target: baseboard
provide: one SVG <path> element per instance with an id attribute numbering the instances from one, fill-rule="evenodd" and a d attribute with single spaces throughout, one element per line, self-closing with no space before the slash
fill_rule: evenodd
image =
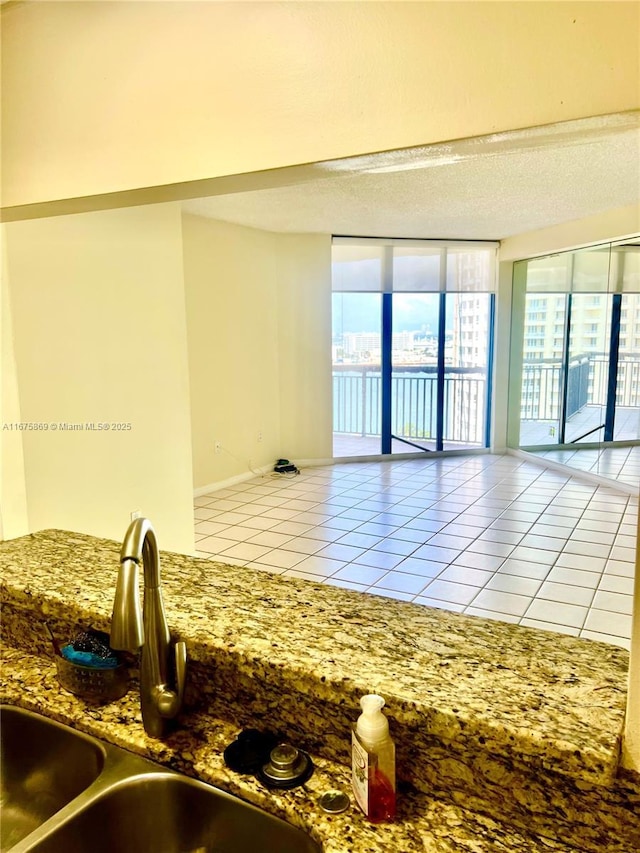
<path id="1" fill-rule="evenodd" d="M 300 469 L 321 467 L 362 462 L 399 461 L 421 458 L 425 460 L 443 456 L 482 455 L 492 452 L 484 448 L 471 449 L 424 453 L 422 457 L 414 452 L 410 453 L 369 456 L 333 457 L 309 459 L 293 459 L 290 461 Z M 258 476 L 270 476 L 273 472 L 273 465 L 265 465 L 217 482 L 195 488 L 193 494 L 197 497 L 227 488 Z"/>
<path id="2" fill-rule="evenodd" d="M 195 488 L 193 493 L 195 498 L 216 491 L 221 490 L 253 478 L 258 475 L 264 475 L 273 471 L 273 465 L 258 467 L 252 471 L 247 471 L 224 480 Z"/>
<path id="3" fill-rule="evenodd" d="M 507 452 L 508 454 L 539 465 L 559 473 L 567 474 L 576 479 L 595 485 L 603 486 L 635 496 L 638 496 L 638 489 L 630 484 L 578 469 L 547 458 L 522 450 L 508 447 Z"/>

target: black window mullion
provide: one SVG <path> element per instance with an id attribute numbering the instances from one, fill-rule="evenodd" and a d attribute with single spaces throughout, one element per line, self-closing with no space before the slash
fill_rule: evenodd
<path id="1" fill-rule="evenodd" d="M 604 435 L 604 442 L 613 441 L 614 432 L 619 353 L 622 294 L 614 294 L 612 298 L 611 321 L 607 395 L 605 416 Z"/>
<path id="2" fill-rule="evenodd" d="M 445 392 L 445 345 L 446 323 L 446 293 L 440 293 L 439 298 L 438 333 L 437 365 L 436 398 L 436 451 L 443 451 L 444 424 Z"/>

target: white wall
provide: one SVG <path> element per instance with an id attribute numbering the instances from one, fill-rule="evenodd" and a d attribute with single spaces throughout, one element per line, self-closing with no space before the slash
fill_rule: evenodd
<path id="1" fill-rule="evenodd" d="M 0 424 L 1 431 L 0 438 L 0 541 L 29 533 L 28 523 L 23 448 L 23 433 L 15 427 L 21 423 L 20 408 L 13 339 L 13 327 L 9 294 L 5 226 L 0 229 L 0 255 L 2 259 L 2 273 L 0 284 Z"/>
<path id="2" fill-rule="evenodd" d="M 23 422 L 48 424 L 49 430 L 23 432 L 26 487 L 30 530 L 58 527 L 121 540 L 134 509 L 149 517 L 156 527 L 161 549 L 193 552 L 191 449 L 180 209 L 176 204 L 63 217 L 12 224 L 6 227 L 9 282 L 13 313 L 15 349 L 21 418 Z M 131 424 L 130 431 L 60 430 L 60 423 L 84 423 Z"/>
<path id="3" fill-rule="evenodd" d="M 638 4 L 625 2 L 341 2 L 116 2 L 53 2 L 2 4 L 3 205 L 11 206 L 154 186 L 460 138 L 638 108 Z"/>
<path id="4" fill-rule="evenodd" d="M 281 426 L 281 454 L 290 459 L 326 459 L 332 457 L 332 376 L 331 353 L 332 330 L 331 319 L 331 236 L 315 235 L 278 235 L 277 249 L 279 373 Z"/>
<path id="5" fill-rule="evenodd" d="M 280 451 L 280 427 L 277 334 L 277 309 L 275 234 L 186 215 L 183 219 L 185 288 L 186 296 L 193 438 L 193 479 L 196 488 L 222 481 L 274 461 Z M 216 454 L 213 447 L 217 440 L 224 449 Z"/>
<path id="6" fill-rule="evenodd" d="M 495 325 L 492 409 L 491 413 L 492 435 L 491 452 L 504 452 L 508 444 L 507 430 L 511 390 L 510 385 L 510 355 L 512 343 L 511 327 L 512 321 L 512 276 L 513 264 L 500 262 L 501 248 L 499 254 Z"/>
<path id="7" fill-rule="evenodd" d="M 319 235 L 282 235 L 185 214 L 183 221 L 185 278 L 191 393 L 191 409 L 194 485 L 198 488 L 220 483 L 264 466 L 271 466 L 280 455 L 295 460 L 331 457 L 331 274 L 330 237 Z M 221 452 L 214 452 L 217 440 L 222 444 Z"/>

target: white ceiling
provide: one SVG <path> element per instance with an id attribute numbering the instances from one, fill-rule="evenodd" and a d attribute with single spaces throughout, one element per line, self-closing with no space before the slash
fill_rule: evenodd
<path id="1" fill-rule="evenodd" d="M 189 213 L 279 232 L 312 232 L 364 236 L 465 239 L 500 239 L 638 203 L 640 199 L 640 110 L 451 142 L 321 163 L 308 170 L 280 169 L 276 187 L 190 200 L 183 207 Z"/>

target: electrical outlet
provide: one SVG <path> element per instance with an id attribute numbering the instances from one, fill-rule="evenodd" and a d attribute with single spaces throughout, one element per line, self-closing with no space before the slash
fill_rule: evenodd
<path id="1" fill-rule="evenodd" d="M 263 438 L 263 432 L 260 430 L 257 435 L 257 440 L 258 442 L 262 442 Z"/>
<path id="2" fill-rule="evenodd" d="M 133 521 L 141 517 L 141 513 L 139 510 L 135 510 L 130 513 L 130 520 Z"/>
<path id="3" fill-rule="evenodd" d="M 222 446 L 220 441 L 215 441 L 214 446 L 214 450 L 217 455 L 221 452 Z"/>

